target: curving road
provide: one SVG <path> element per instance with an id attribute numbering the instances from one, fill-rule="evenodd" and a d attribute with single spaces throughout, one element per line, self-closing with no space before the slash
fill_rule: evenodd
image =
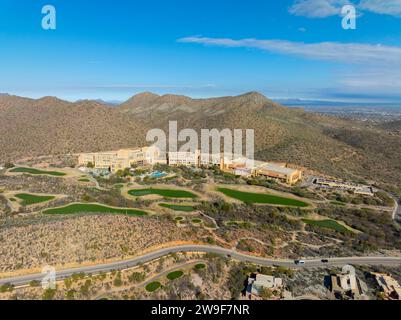
<path id="1" fill-rule="evenodd" d="M 279 260 L 257 257 L 244 254 L 232 250 L 214 246 L 198 245 L 185 245 L 161 249 L 138 257 L 122 261 L 108 263 L 90 266 L 86 266 L 70 269 L 58 270 L 56 274 L 57 281 L 69 277 L 75 273 L 79 273 L 96 274 L 102 272 L 110 272 L 114 270 L 120 270 L 130 268 L 162 257 L 172 253 L 189 252 L 211 253 L 228 256 L 239 261 L 252 263 L 265 266 L 281 266 L 295 268 L 308 268 L 330 266 L 342 266 L 346 264 L 367 265 L 401 265 L 401 257 L 357 257 L 335 258 L 330 258 L 328 263 L 324 263 L 319 259 L 307 259 L 304 265 L 295 265 L 293 260 Z M 41 281 L 44 275 L 39 273 L 37 274 L 32 274 L 0 279 L 0 285 L 9 283 L 15 286 L 23 286 L 34 280 Z"/>

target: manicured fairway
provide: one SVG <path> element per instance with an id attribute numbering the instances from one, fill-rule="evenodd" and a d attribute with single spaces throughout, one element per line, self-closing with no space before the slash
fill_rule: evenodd
<path id="1" fill-rule="evenodd" d="M 103 213 L 120 214 L 124 214 L 136 216 L 143 216 L 147 215 L 147 212 L 139 210 L 134 209 L 118 208 L 114 208 L 105 206 L 98 204 L 72 204 L 64 207 L 49 209 L 42 212 L 45 214 L 66 214 L 89 213 Z"/>
<path id="2" fill-rule="evenodd" d="M 331 229 L 340 232 L 351 232 L 351 231 L 342 225 L 337 222 L 333 220 L 316 220 L 302 219 L 303 222 L 310 225 L 319 227 Z"/>
<path id="3" fill-rule="evenodd" d="M 129 194 L 133 196 L 159 195 L 164 197 L 175 198 L 194 198 L 198 197 L 194 194 L 190 192 L 182 190 L 166 189 L 156 189 L 150 188 L 148 189 L 135 189 L 128 191 Z"/>
<path id="4" fill-rule="evenodd" d="M 42 196 L 30 194 L 16 194 L 15 197 L 22 200 L 22 205 L 26 206 L 34 204 L 36 204 L 49 201 L 54 199 L 56 197 L 52 196 Z"/>
<path id="5" fill-rule="evenodd" d="M 218 188 L 218 191 L 221 192 L 227 196 L 244 202 L 252 203 L 267 204 L 282 205 L 300 207 L 306 207 L 309 205 L 306 203 L 295 199 L 260 193 L 256 193 L 244 192 L 236 190 L 224 188 Z"/>
<path id="6" fill-rule="evenodd" d="M 193 206 L 177 205 L 161 203 L 160 206 L 163 207 L 176 211 L 187 212 L 191 212 L 196 210 L 197 209 Z"/>
<path id="7" fill-rule="evenodd" d="M 160 288 L 161 286 L 160 282 L 155 281 L 157 282 L 152 282 L 147 285 L 146 284 L 145 290 L 149 292 L 153 292 Z"/>
<path id="8" fill-rule="evenodd" d="M 82 178 L 77 181 L 81 182 L 90 182 L 90 180 L 86 178 Z"/>
<path id="9" fill-rule="evenodd" d="M 339 206 L 346 206 L 346 203 L 338 201 L 331 201 L 331 204 Z"/>
<path id="10" fill-rule="evenodd" d="M 167 275 L 167 279 L 172 280 L 178 279 L 179 278 L 183 276 L 183 271 L 179 270 L 172 272 Z"/>
<path id="11" fill-rule="evenodd" d="M 54 171 L 46 171 L 32 168 L 28 168 L 18 167 L 10 170 L 10 172 L 15 173 L 26 173 L 34 175 L 44 175 L 61 176 L 65 176 L 66 174 L 62 172 Z"/>

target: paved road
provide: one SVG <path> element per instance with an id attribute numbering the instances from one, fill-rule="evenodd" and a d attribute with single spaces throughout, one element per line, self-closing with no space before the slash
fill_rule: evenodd
<path id="1" fill-rule="evenodd" d="M 61 280 L 74 274 L 83 272 L 89 274 L 96 274 L 102 272 L 109 272 L 115 270 L 120 270 L 133 267 L 139 264 L 148 262 L 162 257 L 171 253 L 186 252 L 192 252 L 213 253 L 227 256 L 240 261 L 253 263 L 265 266 L 280 266 L 298 268 L 305 268 L 329 266 L 342 266 L 346 264 L 381 265 L 401 265 L 401 258 L 387 257 L 359 257 L 337 258 L 331 258 L 328 263 L 322 263 L 320 259 L 310 259 L 303 265 L 296 266 L 292 260 L 277 260 L 258 257 L 246 255 L 232 250 L 214 246 L 194 245 L 186 245 L 162 249 L 156 251 L 145 255 L 127 260 L 90 266 L 85 266 L 72 269 L 58 270 L 56 274 L 57 280 Z M 15 277 L 0 279 L 0 285 L 8 283 L 18 286 L 26 285 L 33 280 L 42 281 L 43 274 L 31 274 Z"/>

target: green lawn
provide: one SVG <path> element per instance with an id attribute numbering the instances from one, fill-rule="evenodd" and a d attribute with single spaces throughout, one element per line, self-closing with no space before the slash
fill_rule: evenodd
<path id="1" fill-rule="evenodd" d="M 183 271 L 179 270 L 172 272 L 167 275 L 167 279 L 171 280 L 169 281 L 177 279 L 183 276 Z"/>
<path id="2" fill-rule="evenodd" d="M 139 210 L 134 209 L 122 208 L 115 208 L 102 205 L 98 204 L 83 204 L 72 204 L 64 207 L 49 209 L 42 212 L 45 214 L 66 214 L 89 213 L 103 213 L 120 214 L 124 214 L 136 216 L 144 216 L 148 214 L 147 212 Z"/>
<path id="3" fill-rule="evenodd" d="M 200 270 L 206 268 L 206 265 L 203 263 L 198 263 L 200 264 L 197 264 L 193 267 L 197 270 Z"/>
<path id="4" fill-rule="evenodd" d="M 90 182 L 90 180 L 86 178 L 82 178 L 77 181 L 81 182 Z"/>
<path id="5" fill-rule="evenodd" d="M 351 231 L 342 225 L 337 222 L 333 220 L 328 219 L 326 220 L 318 220 L 302 219 L 303 222 L 310 225 L 319 227 L 331 229 L 336 231 L 346 233 Z"/>
<path id="6" fill-rule="evenodd" d="M 15 173 L 26 173 L 34 175 L 44 175 L 61 176 L 65 176 L 66 174 L 62 172 L 54 171 L 47 171 L 31 168 L 18 167 L 10 170 L 10 172 Z"/>
<path id="7" fill-rule="evenodd" d="M 331 204 L 339 206 L 346 206 L 346 203 L 339 201 L 331 201 Z"/>
<path id="8" fill-rule="evenodd" d="M 161 287 L 161 283 L 156 281 L 157 282 L 152 282 L 147 285 L 146 285 L 145 289 L 147 289 L 145 290 L 149 292 L 153 292 L 155 291 Z"/>
<path id="9" fill-rule="evenodd" d="M 182 221 L 184 218 L 180 216 L 176 217 L 173 219 L 176 221 Z"/>
<path id="10" fill-rule="evenodd" d="M 193 219 L 192 218 L 192 223 L 198 224 L 202 222 L 202 220 L 197 218 Z"/>
<path id="11" fill-rule="evenodd" d="M 218 188 L 218 191 L 221 192 L 227 196 L 244 202 L 251 203 L 267 204 L 282 205 L 300 207 L 307 207 L 308 205 L 307 203 L 295 199 L 282 197 L 278 196 L 261 193 L 256 193 L 244 192 L 236 190 L 224 188 Z"/>
<path id="12" fill-rule="evenodd" d="M 159 195 L 164 197 L 173 198 L 194 198 L 198 197 L 194 194 L 190 192 L 182 190 L 166 189 L 156 189 L 150 188 L 148 189 L 136 189 L 128 191 L 129 194 L 133 196 L 138 196 L 155 195 Z"/>
<path id="13" fill-rule="evenodd" d="M 15 197 L 21 200 L 22 200 L 22 205 L 26 206 L 34 204 L 36 204 L 49 201 L 54 199 L 56 197 L 54 196 L 42 196 L 30 194 L 16 194 Z"/>
<path id="14" fill-rule="evenodd" d="M 196 210 L 197 209 L 193 206 L 180 205 L 170 204 L 160 203 L 159 206 L 163 207 L 176 211 L 187 212 L 191 212 Z"/>

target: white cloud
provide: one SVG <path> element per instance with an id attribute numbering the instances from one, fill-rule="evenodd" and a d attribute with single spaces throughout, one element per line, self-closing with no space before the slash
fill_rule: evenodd
<path id="1" fill-rule="evenodd" d="M 366 10 L 372 12 L 379 14 L 384 14 L 401 17 L 401 0 L 361 0 L 360 4 L 359 5 L 360 9 Z"/>
<path id="2" fill-rule="evenodd" d="M 179 39 L 178 41 L 184 43 L 193 43 L 226 47 L 232 47 L 255 48 L 278 54 L 293 55 L 314 60 L 321 60 L 340 63 L 349 66 L 349 68 L 340 68 L 336 75 L 336 83 L 341 87 L 344 92 L 350 92 L 370 94 L 374 92 L 386 94 L 390 94 L 400 92 L 401 88 L 401 75 L 398 73 L 401 68 L 401 47 L 387 46 L 376 44 L 345 43 L 331 42 L 312 43 L 294 42 L 282 40 L 269 40 L 243 39 L 237 40 L 226 38 L 210 38 L 197 36 Z"/>
<path id="3" fill-rule="evenodd" d="M 229 47 L 234 47 L 255 48 L 275 53 L 294 55 L 310 59 L 314 59 L 338 62 L 362 64 L 362 63 L 391 64 L 396 64 L 401 65 L 401 47 L 385 46 L 378 44 L 368 44 L 348 43 L 328 42 L 312 43 L 294 42 L 283 40 L 271 40 L 243 39 L 237 40 L 226 38 L 211 38 L 195 36 L 183 38 L 178 40 L 180 42 Z"/>
<path id="4" fill-rule="evenodd" d="M 323 18 L 327 17 L 341 14 L 341 8 L 346 5 L 351 3 L 347 0 L 296 0 L 289 10 L 291 14 L 299 16 L 303 16 L 313 18 Z"/>
<path id="5" fill-rule="evenodd" d="M 401 86 L 401 74 L 396 70 L 390 67 L 384 67 L 380 68 L 372 67 L 364 67 L 366 68 L 356 70 L 353 72 L 344 72 L 340 74 L 337 80 L 337 83 L 347 90 L 355 93 L 356 92 L 374 94 L 399 94 Z"/>

